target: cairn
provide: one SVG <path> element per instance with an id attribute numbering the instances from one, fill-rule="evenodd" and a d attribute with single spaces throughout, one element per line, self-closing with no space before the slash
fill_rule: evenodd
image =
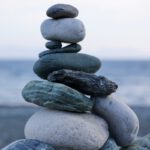
<path id="1" fill-rule="evenodd" d="M 101 68 L 101 63 L 99 59 L 93 56 L 81 53 L 79 53 L 82 49 L 78 42 L 82 41 L 85 37 L 85 28 L 83 24 L 79 19 L 74 19 L 79 15 L 78 9 L 70 5 L 62 4 L 56 4 L 48 9 L 47 16 L 51 17 L 43 22 L 41 26 L 41 32 L 43 37 L 48 41 L 45 46 L 48 50 L 44 51 L 39 54 L 39 60 L 34 65 L 33 70 L 43 81 L 32 81 L 27 84 L 22 91 L 22 95 L 27 102 L 33 103 L 44 108 L 40 111 L 34 114 L 27 122 L 25 128 L 25 136 L 27 140 L 33 139 L 41 142 L 47 143 L 50 147 L 44 149 L 47 150 L 69 150 L 107 150 L 109 144 L 111 143 L 110 147 L 114 150 L 119 150 L 118 145 L 121 147 L 126 147 L 132 144 L 135 140 L 137 136 L 139 128 L 139 122 L 136 115 L 127 105 L 122 102 L 117 100 L 110 96 L 112 93 L 116 92 L 118 85 L 105 77 L 94 75 Z M 68 46 L 62 47 L 62 43 L 70 43 Z"/>

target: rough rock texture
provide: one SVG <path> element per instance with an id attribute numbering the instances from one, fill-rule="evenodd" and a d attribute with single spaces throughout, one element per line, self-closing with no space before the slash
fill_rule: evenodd
<path id="1" fill-rule="evenodd" d="M 37 140 L 25 139 L 21 139 L 23 140 L 19 140 L 14 142 L 2 149 L 3 150 L 54 150 L 54 148 L 53 148 L 49 145 L 45 143 L 41 142 Z"/>
<path id="2" fill-rule="evenodd" d="M 22 94 L 26 101 L 29 102 L 36 104 L 40 106 L 46 107 L 51 109 L 62 110 L 78 112 L 84 112 L 89 111 L 91 110 L 93 105 L 93 101 L 92 101 L 81 93 L 73 89 L 62 84 L 54 83 L 46 81 L 31 81 L 25 86 L 22 92 Z"/>
<path id="3" fill-rule="evenodd" d="M 139 138 L 130 146 L 126 148 L 122 148 L 121 150 L 150 150 L 150 134 L 147 135 L 141 138 Z"/>
<path id="4" fill-rule="evenodd" d="M 78 9 L 71 5 L 65 4 L 57 4 L 51 7 L 47 10 L 47 16 L 51 17 L 55 19 L 62 18 L 73 18 L 77 16 L 78 16 Z"/>
<path id="5" fill-rule="evenodd" d="M 44 79 L 47 79 L 48 76 L 51 72 L 63 69 L 67 69 L 81 71 L 90 73 L 94 73 L 100 68 L 101 64 L 100 60 L 97 58 L 86 54 L 76 53 L 60 53 L 62 54 L 57 53 L 56 54 L 52 54 L 46 55 L 39 59 L 34 65 L 33 69 L 36 74 L 40 77 Z"/>
<path id="6" fill-rule="evenodd" d="M 119 148 L 116 143 L 112 138 L 109 138 L 105 144 L 100 150 L 119 150 Z"/>
<path id="7" fill-rule="evenodd" d="M 79 42 L 83 40 L 85 36 L 85 29 L 83 24 L 80 20 L 76 19 L 66 18 L 68 19 L 57 19 L 59 20 L 48 19 L 43 22 L 41 26 L 41 32 L 44 38 L 48 40 L 54 40 L 69 43 L 75 43 Z"/>
<path id="8" fill-rule="evenodd" d="M 78 44 L 73 44 L 69 45 L 65 47 L 58 49 L 47 50 L 40 53 L 39 56 L 40 57 L 42 57 L 49 54 L 60 53 L 76 53 L 80 51 L 81 50 L 81 46 Z"/>
<path id="9" fill-rule="evenodd" d="M 101 148 L 107 140 L 109 135 L 109 134 L 106 122 L 101 118 L 93 114 L 88 113 L 84 114 L 73 113 L 60 111 L 44 110 L 43 111 L 35 113 L 29 120 L 26 125 L 25 128 L 25 135 L 27 139 L 31 139 L 30 138 L 39 140 L 44 142 L 49 143 L 57 150 L 97 150 Z"/>
<path id="10" fill-rule="evenodd" d="M 62 69 L 64 70 L 61 70 L 55 71 L 50 74 L 49 73 L 48 79 L 49 81 L 61 83 L 73 88 L 85 94 L 95 96 L 106 96 L 116 91 L 117 87 L 118 87 L 116 83 L 113 82 L 102 76 L 96 76 L 96 75 L 83 72 L 78 71 L 66 70 Z"/>
<path id="11" fill-rule="evenodd" d="M 118 101 L 115 99 L 111 97 L 105 98 L 99 98 L 93 98 L 94 101 L 95 99 L 95 104 L 93 110 L 93 111 L 101 117 L 102 117 L 108 122 L 109 126 L 110 132 L 112 136 L 119 146 L 127 146 L 133 143 L 137 136 L 139 129 L 139 121 L 136 115 L 127 105 L 120 101 Z"/>
<path id="12" fill-rule="evenodd" d="M 51 49 L 59 49 L 63 46 L 62 45 L 60 41 L 50 41 L 45 44 L 46 48 Z"/>

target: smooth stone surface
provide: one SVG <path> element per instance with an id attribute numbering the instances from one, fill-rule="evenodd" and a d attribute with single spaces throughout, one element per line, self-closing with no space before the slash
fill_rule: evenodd
<path id="1" fill-rule="evenodd" d="M 77 16 L 78 16 L 78 9 L 71 5 L 65 4 L 57 4 L 51 7 L 47 10 L 47 16 L 50 17 L 55 18 L 53 19 L 64 18 L 73 18 Z"/>
<path id="2" fill-rule="evenodd" d="M 43 142 L 41 142 L 37 140 L 25 139 L 21 139 L 23 140 L 19 140 L 14 142 L 10 144 L 1 150 L 54 150 L 54 148 L 53 148 L 49 145 Z"/>
<path id="3" fill-rule="evenodd" d="M 139 138 L 130 146 L 126 148 L 122 148 L 121 150 L 150 150 L 150 134 L 147 135 L 141 138 Z"/>
<path id="4" fill-rule="evenodd" d="M 47 50 L 40 53 L 39 56 L 40 58 L 44 56 L 49 54 L 60 53 L 76 53 L 80 51 L 81 50 L 81 46 L 78 44 L 73 44 L 69 45 L 65 47 L 58 49 Z"/>
<path id="5" fill-rule="evenodd" d="M 99 98 L 93 98 L 94 101 L 95 99 L 95 104 L 93 110 L 96 114 L 102 117 L 108 122 L 109 126 L 110 132 L 112 136 L 119 146 L 127 146 L 133 143 L 137 136 L 139 129 L 139 121 L 136 115 L 126 104 L 111 97 L 105 98 Z"/>
<path id="6" fill-rule="evenodd" d="M 51 49 L 60 49 L 62 47 L 62 43 L 59 41 L 51 41 L 49 42 L 48 42 L 45 44 L 46 48 Z"/>
<path id="7" fill-rule="evenodd" d="M 27 102 L 30 102 L 36 104 L 40 106 L 46 107 L 52 109 L 69 111 L 76 112 L 84 112 L 89 111 L 92 109 L 93 105 L 93 101 L 88 98 L 81 93 L 69 87 L 62 84 L 54 83 L 46 81 L 31 81 L 26 85 L 22 91 L 22 95 Z"/>
<path id="8" fill-rule="evenodd" d="M 30 138 L 39 140 L 44 142 L 49 143 L 57 150 L 97 150 L 101 148 L 107 140 L 109 135 L 108 128 L 106 122 L 101 118 L 93 114 L 88 113 L 84 114 L 72 113 L 68 112 L 47 110 L 46 110 L 41 111 L 36 113 L 30 118 L 25 127 L 25 135 L 27 139 L 31 139 Z"/>
<path id="9" fill-rule="evenodd" d="M 54 40 L 63 42 L 68 43 L 77 43 L 83 40 L 85 36 L 85 29 L 83 24 L 80 20 L 76 19 L 67 18 L 65 19 L 60 19 L 56 20 L 52 19 L 48 19 L 43 22 L 41 26 L 41 32 L 43 37 L 48 40 Z"/>
<path id="10" fill-rule="evenodd" d="M 40 58 L 34 65 L 33 69 L 36 74 L 40 77 L 44 79 L 47 79 L 48 76 L 51 72 L 63 69 L 68 69 L 73 70 L 86 72 L 91 73 L 95 73 L 101 67 L 101 63 L 99 59 L 93 56 L 87 55 L 88 54 L 74 53 L 60 53 L 62 54 L 57 53 L 56 54 L 52 54 L 46 55 Z"/>
<path id="11" fill-rule="evenodd" d="M 48 80 L 52 82 L 56 82 L 64 84 L 85 94 L 95 96 L 101 96 L 103 97 L 111 94 L 111 93 L 115 92 L 118 87 L 116 83 L 113 82 L 102 76 L 97 76 L 93 74 L 83 72 L 79 71 L 75 71 L 63 69 L 64 70 L 61 70 L 55 71 L 50 74 L 49 73 Z"/>
<path id="12" fill-rule="evenodd" d="M 100 150 L 119 150 L 119 148 L 116 143 L 112 138 L 109 138 L 105 144 Z"/>

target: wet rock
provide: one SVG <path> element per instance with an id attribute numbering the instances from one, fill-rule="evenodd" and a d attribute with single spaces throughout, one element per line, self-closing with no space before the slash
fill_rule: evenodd
<path id="1" fill-rule="evenodd" d="M 44 79 L 47 79 L 48 76 L 51 72 L 63 69 L 68 69 L 73 70 L 86 72 L 91 73 L 95 73 L 100 68 L 101 64 L 100 60 L 97 58 L 86 54 L 76 53 L 60 53 L 62 54 L 57 53 L 56 54 L 52 54 L 46 55 L 40 58 L 34 65 L 33 69 L 36 74 L 40 77 Z"/>
<path id="2" fill-rule="evenodd" d="M 80 51 L 81 50 L 81 46 L 78 44 L 73 44 L 69 45 L 65 47 L 58 49 L 47 50 L 40 53 L 39 56 L 40 58 L 44 56 L 49 54 L 60 53 L 76 53 Z"/>
<path id="3" fill-rule="evenodd" d="M 57 4 L 51 7 L 47 10 L 47 16 L 51 17 L 55 19 L 62 18 L 73 18 L 77 16 L 78 16 L 78 9 L 71 5 L 65 4 Z"/>
<path id="4" fill-rule="evenodd" d="M 95 99 L 95 104 L 93 110 L 96 114 L 105 119 L 108 123 L 111 135 L 120 147 L 121 146 L 127 146 L 132 144 L 136 138 L 139 130 L 139 121 L 136 115 L 126 104 L 111 97 L 105 98 L 98 98 L 93 98 L 94 101 Z"/>
<path id="5" fill-rule="evenodd" d="M 33 138 L 44 142 L 49 143 L 57 150 L 97 150 L 101 148 L 107 140 L 109 135 L 107 123 L 101 118 L 93 114 L 87 113 L 82 114 L 50 110 L 43 110 L 41 111 L 36 113 L 30 118 L 25 127 L 25 137 L 28 139 Z"/>
<path id="6" fill-rule="evenodd" d="M 25 139 L 21 139 L 23 140 L 19 140 L 14 142 L 10 144 L 1 150 L 54 150 L 54 148 L 53 148 L 49 145 L 43 142 L 37 141 L 39 140 Z"/>
<path id="7" fill-rule="evenodd" d="M 96 96 L 106 96 L 116 91 L 117 87 L 118 87 L 116 83 L 113 82 L 102 76 L 97 76 L 93 74 L 82 72 L 80 71 L 64 70 L 65 69 L 61 70 L 55 71 L 50 74 L 49 73 L 48 79 L 49 81 L 61 83 L 73 88 L 81 92 L 82 93 L 89 95 Z"/>
<path id="8" fill-rule="evenodd" d="M 69 87 L 62 84 L 54 83 L 46 81 L 31 81 L 25 86 L 22 92 L 22 94 L 24 98 L 27 102 L 30 102 L 36 104 L 40 106 L 46 107 L 50 109 L 62 110 L 74 112 L 84 112 L 89 111 L 91 110 L 93 105 L 93 101 L 92 101 L 81 93 Z"/>
<path id="9" fill-rule="evenodd" d="M 43 22 L 41 26 L 41 32 L 43 37 L 48 40 L 54 40 L 63 42 L 68 43 L 75 43 L 79 42 L 83 40 L 85 36 L 85 29 L 83 24 L 80 20 L 76 19 L 67 18 L 65 19 L 54 20 L 52 19 L 48 19 Z"/>
<path id="10" fill-rule="evenodd" d="M 45 44 L 46 48 L 51 49 L 59 49 L 63 46 L 62 45 L 60 41 L 51 41 L 49 42 L 48 42 Z"/>

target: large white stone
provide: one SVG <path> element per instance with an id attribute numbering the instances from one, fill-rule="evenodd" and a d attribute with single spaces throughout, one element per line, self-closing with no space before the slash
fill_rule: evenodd
<path id="1" fill-rule="evenodd" d="M 43 22 L 41 26 L 41 32 L 44 38 L 48 40 L 53 40 L 60 41 L 68 43 L 75 43 L 79 42 L 83 40 L 85 36 L 85 29 L 83 24 L 80 20 L 76 19 L 68 18 L 64 18 L 66 19 L 48 19 Z"/>
<path id="2" fill-rule="evenodd" d="M 109 98 L 94 98 L 95 102 L 95 104 L 93 110 L 93 111 L 101 117 L 102 117 L 108 122 L 110 131 L 117 144 L 121 146 L 127 146 L 131 144 L 136 138 L 139 130 L 139 121 L 136 115 L 127 105 L 120 101 L 118 101 L 115 99 L 111 97 L 107 97 Z"/>
<path id="3" fill-rule="evenodd" d="M 105 121 L 99 117 L 93 114 L 83 114 L 67 112 L 51 110 L 43 110 L 41 111 L 36 113 L 30 118 L 25 127 L 25 135 L 27 139 L 36 139 L 50 144 L 55 148 L 58 150 L 99 150 L 104 144 L 107 140 L 109 135 L 108 131 L 108 127 Z"/>

